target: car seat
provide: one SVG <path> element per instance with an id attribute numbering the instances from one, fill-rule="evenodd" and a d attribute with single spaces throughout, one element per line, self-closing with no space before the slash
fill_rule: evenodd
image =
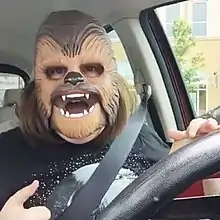
<path id="1" fill-rule="evenodd" d="M 17 125 L 18 125 L 18 119 L 15 111 L 17 106 L 20 103 L 21 89 L 9 89 L 5 91 L 3 102 L 3 106 L 0 109 L 0 133 L 4 131 L 6 131 L 12 128 Z"/>

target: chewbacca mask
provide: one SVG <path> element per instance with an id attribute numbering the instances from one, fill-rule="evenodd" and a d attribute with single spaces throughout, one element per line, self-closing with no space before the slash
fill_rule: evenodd
<path id="1" fill-rule="evenodd" d="M 126 123 L 128 118 L 134 111 L 137 105 L 137 95 L 132 87 L 128 84 L 124 78 L 117 73 L 116 63 L 109 39 L 104 29 L 93 17 L 77 11 L 63 11 L 50 14 L 39 29 L 36 40 L 34 74 L 35 72 L 34 89 L 32 95 L 36 96 L 36 103 L 38 114 L 45 127 L 49 130 L 55 130 L 61 137 L 74 143 L 80 144 L 88 142 L 98 137 L 101 133 L 105 133 L 105 139 L 113 138 L 118 135 Z M 44 134 L 45 130 L 37 127 L 40 123 L 34 122 L 35 132 Z M 32 118 L 32 123 L 36 119 Z"/>

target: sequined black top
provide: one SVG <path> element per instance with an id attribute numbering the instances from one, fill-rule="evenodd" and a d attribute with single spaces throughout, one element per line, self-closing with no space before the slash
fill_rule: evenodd
<path id="1" fill-rule="evenodd" d="M 54 146 L 48 146 L 48 143 L 39 142 L 38 146 L 34 147 L 29 144 L 19 128 L 16 128 L 0 135 L 0 209 L 10 196 L 23 187 L 36 179 L 40 181 L 40 186 L 36 194 L 25 203 L 27 207 L 39 205 L 44 205 L 50 195 L 55 192 L 53 211 L 51 210 L 54 218 L 58 215 L 68 206 L 73 189 L 76 192 L 90 177 L 110 146 L 106 146 L 98 150 L 92 151 L 92 147 L 88 144 L 84 145 L 75 145 L 67 142 Z M 107 206 L 111 201 L 118 194 L 129 184 L 143 172 L 159 159 L 168 153 L 169 147 L 163 143 L 156 133 L 147 126 L 144 126 L 135 144 L 126 161 L 112 185 L 102 200 L 100 207 Z M 75 183 L 71 185 L 71 194 L 66 187 L 62 187 L 62 183 L 71 179 Z"/>

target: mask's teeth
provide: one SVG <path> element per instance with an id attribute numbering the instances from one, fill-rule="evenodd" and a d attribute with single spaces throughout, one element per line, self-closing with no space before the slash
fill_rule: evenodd
<path id="1" fill-rule="evenodd" d="M 66 110 L 65 116 L 68 117 L 70 116 L 70 113 L 67 111 Z"/>
<path id="2" fill-rule="evenodd" d="M 84 116 L 88 114 L 88 112 L 85 108 L 83 115 L 84 113 Z"/>
<path id="3" fill-rule="evenodd" d="M 89 113 L 91 113 L 94 109 L 94 104 L 91 108 L 90 106 Z"/>
<path id="4" fill-rule="evenodd" d="M 72 118 L 76 118 L 84 116 L 83 113 L 78 113 L 76 114 L 71 114 L 70 117 Z"/>
<path id="5" fill-rule="evenodd" d="M 89 94 L 85 94 L 86 99 L 89 99 L 90 95 Z"/>
<path id="6" fill-rule="evenodd" d="M 65 111 L 61 108 L 60 111 L 60 113 L 63 117 L 65 115 Z"/>
<path id="7" fill-rule="evenodd" d="M 62 95 L 62 99 L 65 103 L 66 97 L 65 95 Z"/>
<path id="8" fill-rule="evenodd" d="M 70 94 L 66 96 L 68 97 L 66 98 L 74 98 L 83 97 L 85 95 L 83 94 Z"/>

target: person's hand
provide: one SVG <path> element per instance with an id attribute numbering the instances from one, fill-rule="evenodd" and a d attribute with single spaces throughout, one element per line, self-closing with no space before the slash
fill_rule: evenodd
<path id="1" fill-rule="evenodd" d="M 35 193 L 39 185 L 39 181 L 34 181 L 33 183 L 25 187 L 17 192 L 11 197 L 9 199 L 5 204 L 1 211 L 0 212 L 0 220 L 15 220 L 19 219 L 22 220 L 48 220 L 51 218 L 51 214 L 49 210 L 46 207 L 42 206 L 33 207 L 28 209 L 25 209 L 23 203 L 24 205 L 25 201 Z"/>
<path id="2" fill-rule="evenodd" d="M 220 126 L 218 126 L 218 122 L 214 119 L 211 118 L 207 119 L 197 118 L 199 119 L 193 119 L 190 123 L 187 129 L 188 130 L 183 131 L 175 130 L 169 130 L 168 132 L 168 136 L 174 140 L 175 141 L 176 141 L 188 138 L 189 139 L 195 138 L 195 137 L 212 132 L 220 128 Z"/>

